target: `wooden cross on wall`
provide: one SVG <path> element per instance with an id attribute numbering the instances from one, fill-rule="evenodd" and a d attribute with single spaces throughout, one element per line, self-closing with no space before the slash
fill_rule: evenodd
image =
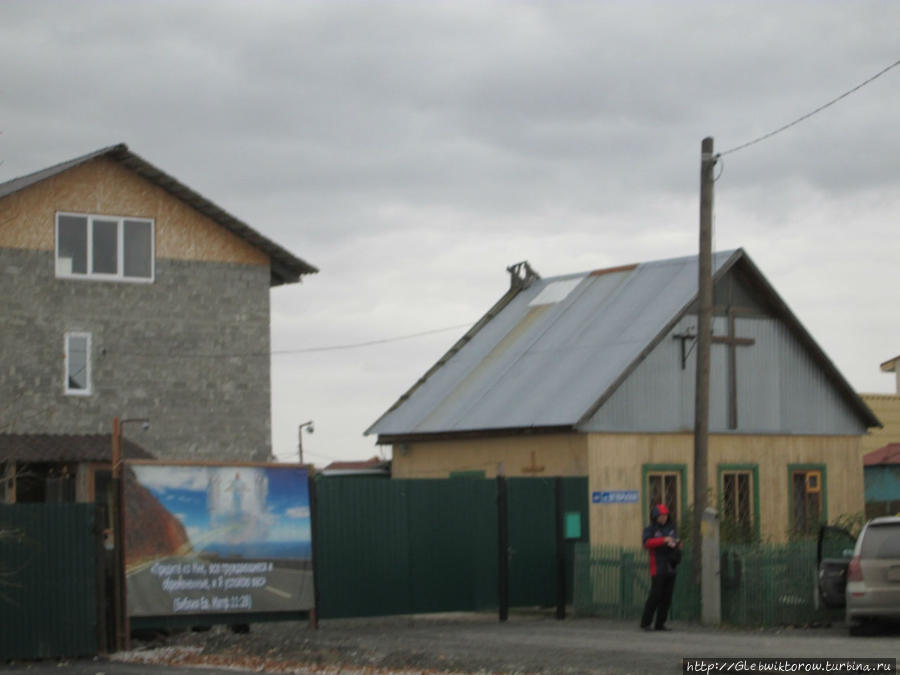
<path id="1" fill-rule="evenodd" d="M 730 306 L 727 311 L 728 315 L 728 334 L 723 336 L 712 335 L 712 344 L 725 344 L 728 350 L 729 394 L 729 412 L 728 429 L 737 429 L 738 423 L 737 392 L 737 376 L 736 357 L 737 347 L 755 345 L 755 339 L 736 336 L 735 322 L 738 311 Z"/>
<path id="2" fill-rule="evenodd" d="M 546 468 L 542 465 L 536 465 L 535 455 L 535 451 L 531 451 L 531 465 L 522 468 L 523 473 L 530 474 L 534 474 L 543 472 Z"/>

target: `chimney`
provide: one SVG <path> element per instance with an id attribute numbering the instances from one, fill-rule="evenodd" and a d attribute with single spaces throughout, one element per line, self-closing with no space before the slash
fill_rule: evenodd
<path id="1" fill-rule="evenodd" d="M 510 287 L 517 290 L 527 288 L 534 280 L 542 278 L 537 272 L 531 268 L 527 260 L 508 266 L 507 271 L 510 275 Z"/>

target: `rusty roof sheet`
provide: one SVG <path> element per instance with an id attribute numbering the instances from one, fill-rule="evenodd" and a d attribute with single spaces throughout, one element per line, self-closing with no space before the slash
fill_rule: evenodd
<path id="1" fill-rule="evenodd" d="M 35 462 L 112 462 L 112 434 L 18 434 L 0 433 L 0 461 Z M 156 459 L 153 455 L 127 438 L 122 438 L 122 448 L 126 459 Z"/>

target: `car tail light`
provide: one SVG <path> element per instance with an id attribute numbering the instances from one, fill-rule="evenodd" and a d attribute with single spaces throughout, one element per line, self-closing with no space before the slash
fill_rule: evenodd
<path id="1" fill-rule="evenodd" d="M 850 561 L 848 568 L 848 574 L 847 581 L 863 581 L 862 569 L 861 567 L 860 558 L 857 556 Z"/>

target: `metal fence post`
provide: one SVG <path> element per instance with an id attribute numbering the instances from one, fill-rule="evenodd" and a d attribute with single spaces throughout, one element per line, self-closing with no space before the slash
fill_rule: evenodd
<path id="1" fill-rule="evenodd" d="M 499 474 L 496 479 L 497 487 L 498 546 L 498 589 L 499 621 L 504 622 L 508 620 L 509 601 L 509 532 L 508 509 L 508 496 L 506 479 L 502 472 L 498 472 Z"/>
<path id="2" fill-rule="evenodd" d="M 621 555 L 620 576 L 620 617 L 626 617 L 633 603 L 633 589 L 634 584 L 633 580 L 635 563 L 635 559 L 634 554 L 623 550 Z"/>

